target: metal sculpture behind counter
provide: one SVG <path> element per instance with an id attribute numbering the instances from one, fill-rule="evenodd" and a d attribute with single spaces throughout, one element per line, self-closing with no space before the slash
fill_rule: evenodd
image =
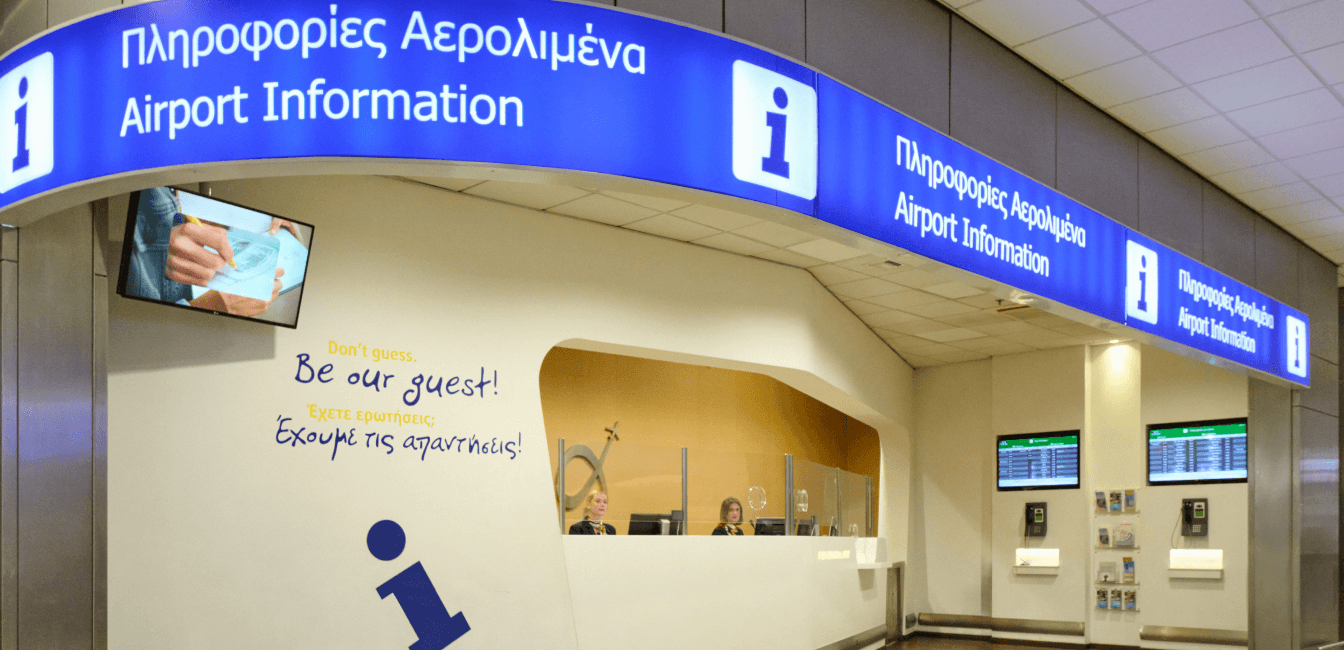
<path id="1" fill-rule="evenodd" d="M 609 487 L 603 466 L 613 441 L 619 440 L 618 421 L 613 426 L 605 429 L 608 433 L 607 441 L 600 458 L 587 445 L 579 444 L 564 450 L 556 477 L 556 493 L 563 501 L 562 523 L 563 525 L 563 513 L 576 509 L 582 504 L 595 483 L 599 486 L 600 491 L 610 496 Z M 587 463 L 593 471 L 577 494 L 571 496 L 565 492 L 565 469 L 570 461 L 576 459 L 581 459 Z"/>

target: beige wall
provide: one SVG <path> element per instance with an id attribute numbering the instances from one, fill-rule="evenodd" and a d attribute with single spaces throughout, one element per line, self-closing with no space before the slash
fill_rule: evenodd
<path id="1" fill-rule="evenodd" d="M 1140 625 L 1247 629 L 1247 484 L 1146 487 L 1146 424 L 1247 416 L 1247 377 L 1135 342 L 995 357 L 989 360 L 920 370 L 916 375 L 916 424 L 910 552 L 910 611 L 1086 623 L 1088 643 L 1137 646 Z M 999 493 L 995 488 L 995 435 L 1082 428 L 1082 489 Z M 1095 575 L 1099 561 L 1120 561 L 1123 556 L 1136 557 L 1140 612 L 1124 613 L 1094 610 Z M 1226 570 L 1222 581 L 1172 579 L 1167 576 L 1168 551 L 1172 548 L 1222 548 Z M 1182 497 L 1209 497 L 1212 531 L 1208 538 L 1183 538 L 1172 534 Z M 1013 549 L 1022 546 L 1060 548 L 1061 568 L 1056 576 L 1023 576 L 1012 572 Z M 1137 488 L 1139 513 L 1115 515 L 1094 513 L 1093 492 Z M 1139 548 L 1125 551 L 1095 549 L 1097 528 L 1123 522 L 1136 524 Z M 1049 506 L 1049 534 L 1042 540 L 1022 538 L 1024 503 L 1044 500 Z M 999 632 L 995 637 L 1058 641 L 1053 637 Z"/>

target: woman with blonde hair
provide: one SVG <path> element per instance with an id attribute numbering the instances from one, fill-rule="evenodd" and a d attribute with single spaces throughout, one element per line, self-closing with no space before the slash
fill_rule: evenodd
<path id="1" fill-rule="evenodd" d="M 712 531 L 711 535 L 726 535 L 731 536 L 745 534 L 738 524 L 741 522 L 742 512 L 742 507 L 740 501 L 736 498 L 730 496 L 723 501 L 721 507 L 721 523 Z"/>
<path id="2" fill-rule="evenodd" d="M 617 533 L 613 525 L 602 523 L 602 519 L 606 512 L 608 499 L 604 492 L 595 490 L 590 493 L 585 501 L 584 510 L 585 517 L 583 521 L 577 522 L 570 527 L 568 533 L 572 535 L 613 535 Z"/>

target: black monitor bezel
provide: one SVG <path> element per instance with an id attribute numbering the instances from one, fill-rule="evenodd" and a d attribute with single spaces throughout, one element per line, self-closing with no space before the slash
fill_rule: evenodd
<path id="1" fill-rule="evenodd" d="M 1058 490 L 1081 489 L 1081 479 L 1083 460 L 1083 451 L 1081 429 L 1065 430 L 998 435 L 995 441 L 995 483 L 997 491 L 1004 492 Z M 1057 437 L 1069 435 L 1076 436 L 1078 440 L 1078 470 L 1076 483 L 1071 485 L 1019 486 L 1003 486 L 1000 482 L 1000 461 L 999 444 L 1004 441 L 1044 437 Z"/>
<path id="2" fill-rule="evenodd" d="M 192 306 L 179 304 L 128 294 L 126 290 L 130 258 L 134 244 L 134 231 L 138 214 L 139 201 L 142 190 L 130 193 L 116 289 L 117 294 L 123 298 L 200 313 L 211 314 L 264 325 L 296 329 L 301 315 L 308 273 L 306 268 L 304 282 L 295 288 L 299 293 L 293 324 L 267 320 Z M 176 186 L 162 186 L 190 194 L 213 201 L 226 204 L 272 217 L 287 220 L 310 229 L 308 247 L 310 261 L 317 228 L 312 224 L 239 203 L 218 198 Z"/>
<path id="3" fill-rule="evenodd" d="M 1152 477 L 1150 436 L 1153 429 L 1166 429 L 1180 427 L 1213 426 L 1239 423 L 1247 426 L 1247 451 L 1249 456 L 1249 429 L 1247 417 L 1147 424 L 1144 429 L 1142 442 L 1145 450 L 1145 481 L 1147 486 L 1157 487 L 1188 485 L 1232 484 L 1249 482 L 1249 457 L 1246 477 L 1227 479 L 1202 479 L 1152 482 Z"/>

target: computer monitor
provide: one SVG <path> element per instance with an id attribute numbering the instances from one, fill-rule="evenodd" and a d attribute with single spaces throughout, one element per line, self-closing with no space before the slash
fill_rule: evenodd
<path id="1" fill-rule="evenodd" d="M 1147 425 L 1148 485 L 1161 485 L 1248 482 L 1247 443 L 1247 418 L 1198 421 Z"/>
<path id="2" fill-rule="evenodd" d="M 754 524 L 754 535 L 766 535 L 781 536 L 785 535 L 785 518 L 757 518 Z"/>
<path id="3" fill-rule="evenodd" d="M 674 511 L 670 514 L 661 514 L 631 513 L 628 535 L 657 535 L 680 534 L 681 522 L 680 511 Z"/>

